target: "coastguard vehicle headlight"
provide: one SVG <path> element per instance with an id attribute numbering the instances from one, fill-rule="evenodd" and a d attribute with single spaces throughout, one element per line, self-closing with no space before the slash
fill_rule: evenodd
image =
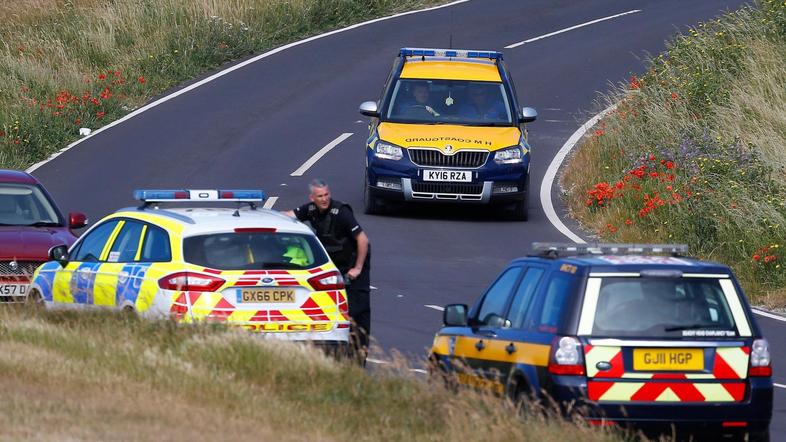
<path id="1" fill-rule="evenodd" d="M 375 149 L 375 154 L 378 158 L 392 160 L 396 161 L 403 158 L 403 152 L 401 147 L 388 143 L 380 141 L 381 142 L 377 142 Z"/>
<path id="2" fill-rule="evenodd" d="M 513 147 L 507 148 L 497 151 L 494 156 L 494 161 L 498 164 L 517 164 L 522 163 L 524 155 L 522 150 L 520 146 L 515 146 Z"/>

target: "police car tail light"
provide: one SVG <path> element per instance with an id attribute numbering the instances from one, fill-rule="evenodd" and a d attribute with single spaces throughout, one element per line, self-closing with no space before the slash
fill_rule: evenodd
<path id="1" fill-rule="evenodd" d="M 577 338 L 568 336 L 555 338 L 552 344 L 548 369 L 550 373 L 558 375 L 584 375 L 585 371 L 581 344 Z"/>
<path id="2" fill-rule="evenodd" d="M 500 150 L 495 153 L 494 158 L 495 163 L 500 164 L 517 164 L 523 162 L 523 152 L 521 148 L 517 146 Z"/>
<path id="3" fill-rule="evenodd" d="M 194 291 L 213 292 L 218 290 L 225 282 L 223 279 L 210 275 L 188 272 L 178 272 L 166 276 L 160 279 L 158 283 L 159 287 L 166 290 L 189 291 Z"/>
<path id="4" fill-rule="evenodd" d="M 344 279 L 338 271 L 332 271 L 325 273 L 313 277 L 308 280 L 308 283 L 317 291 L 336 290 L 345 289 Z"/>
<path id="5" fill-rule="evenodd" d="M 766 339 L 755 339 L 751 348 L 749 376 L 754 377 L 770 377 L 772 374 L 771 359 L 768 342 Z"/>
<path id="6" fill-rule="evenodd" d="M 393 145 L 388 143 L 382 142 L 377 142 L 375 149 L 375 155 L 379 158 L 397 161 L 403 157 L 403 152 L 401 147 Z"/>

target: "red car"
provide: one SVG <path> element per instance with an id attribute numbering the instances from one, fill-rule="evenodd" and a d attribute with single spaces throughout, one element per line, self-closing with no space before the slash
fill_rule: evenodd
<path id="1" fill-rule="evenodd" d="M 72 230 L 84 227 L 88 223 L 83 213 L 69 213 L 68 220 L 64 217 L 40 182 L 27 172 L 0 169 L 0 302 L 18 302 L 24 300 L 31 275 L 38 266 L 49 259 L 49 248 L 64 244 L 70 247 L 77 239 Z"/>

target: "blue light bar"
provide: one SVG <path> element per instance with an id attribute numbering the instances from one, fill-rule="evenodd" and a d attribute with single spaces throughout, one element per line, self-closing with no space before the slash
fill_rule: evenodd
<path id="1" fill-rule="evenodd" d="M 145 202 L 192 202 L 196 201 L 203 202 L 263 202 L 266 198 L 265 193 L 261 190 L 246 190 L 236 189 L 214 190 L 195 190 L 179 189 L 175 190 L 155 189 L 138 189 L 133 192 L 134 199 Z"/>
<path id="2" fill-rule="evenodd" d="M 495 51 L 469 50 L 461 49 L 444 49 L 422 48 L 400 48 L 400 56 L 405 57 L 418 57 L 422 56 L 431 57 L 462 58 L 480 58 L 498 60 L 502 60 L 502 53 Z"/>

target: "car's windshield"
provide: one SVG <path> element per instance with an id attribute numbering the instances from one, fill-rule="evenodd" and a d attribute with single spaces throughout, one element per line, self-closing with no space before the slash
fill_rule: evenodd
<path id="1" fill-rule="evenodd" d="M 717 278 L 634 278 L 612 277 L 602 279 L 592 330 L 592 336 L 629 337 L 733 337 L 739 334 L 725 294 Z"/>
<path id="2" fill-rule="evenodd" d="M 459 80 L 399 79 L 395 85 L 385 117 L 387 121 L 433 124 L 449 124 L 491 126 L 510 126 L 512 122 L 509 100 L 502 83 Z"/>
<path id="3" fill-rule="evenodd" d="M 0 225 L 25 226 L 61 226 L 57 212 L 39 187 L 30 184 L 0 183 Z"/>
<path id="4" fill-rule="evenodd" d="M 328 258 L 315 236 L 302 234 L 259 231 L 260 232 L 242 233 L 230 232 L 195 236 L 184 238 L 183 251 L 186 262 L 221 270 L 280 269 L 301 269 L 310 268 L 327 263 Z"/>

